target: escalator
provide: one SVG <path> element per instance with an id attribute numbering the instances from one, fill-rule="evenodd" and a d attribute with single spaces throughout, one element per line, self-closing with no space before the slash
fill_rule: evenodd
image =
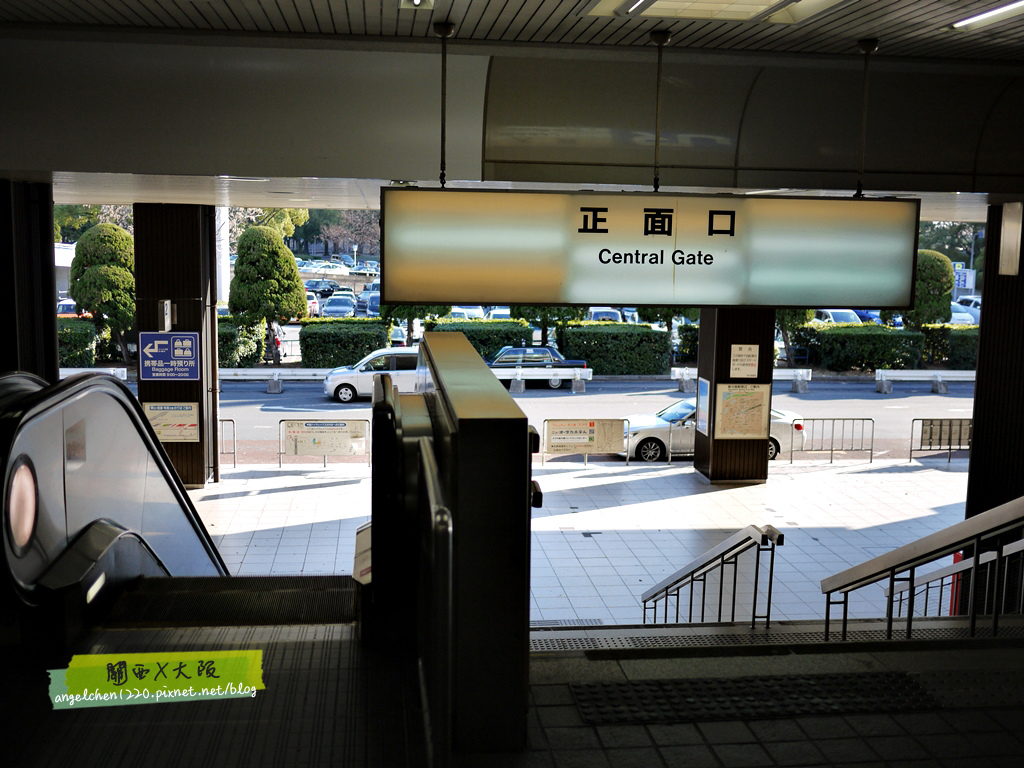
<path id="1" fill-rule="evenodd" d="M 107 376 L 79 375 L 52 386 L 29 374 L 0 375 L 0 457 L 4 466 L 3 571 L 0 600 L 0 649 L 4 654 L 0 686 L 0 715 L 15 736 L 5 745 L 5 766 L 165 765 L 415 765 L 415 727 L 406 735 L 404 710 L 412 708 L 404 671 L 355 641 L 355 587 L 349 576 L 232 577 L 133 394 L 120 382 Z M 49 697 L 47 670 L 66 668 L 73 655 L 259 648 L 262 653 L 264 690 L 255 698 L 55 710 Z M 397 730 L 384 733 L 370 723 L 393 722 Z"/>

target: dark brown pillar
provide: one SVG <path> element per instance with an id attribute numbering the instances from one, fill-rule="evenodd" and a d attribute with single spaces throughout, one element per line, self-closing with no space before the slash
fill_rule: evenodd
<path id="1" fill-rule="evenodd" d="M 53 214 L 52 185 L 0 180 L 0 306 L 4 307 L 7 320 L 6 331 L 13 340 L 13 354 L 5 354 L 1 369 L 34 373 L 52 384 L 59 380 L 56 309 L 57 297 L 53 241 Z"/>
<path id="2" fill-rule="evenodd" d="M 140 335 L 138 397 L 141 403 L 198 403 L 198 442 L 163 442 L 164 447 L 186 487 L 200 487 L 218 474 L 217 363 L 216 301 L 212 292 L 215 285 L 215 210 L 212 206 L 152 204 L 135 204 L 134 209 L 136 277 L 137 326 L 140 333 L 162 331 L 162 301 L 170 300 L 172 307 L 171 333 L 198 333 L 199 380 L 146 380 L 144 372 L 147 357 L 158 353 L 146 350 Z"/>
<path id="3" fill-rule="evenodd" d="M 1001 256 L 1011 262 L 1020 260 L 1020 238 L 1008 240 L 1004 249 L 1002 205 L 990 206 L 986 229 L 986 249 L 982 313 L 974 404 L 972 451 L 970 459 L 965 516 L 970 517 L 1024 495 L 1024 452 L 1020 448 L 1024 431 L 1024 399 L 1020 396 L 1024 383 L 1024 276 L 1012 273 L 1011 265 L 1001 265 Z"/>
<path id="4" fill-rule="evenodd" d="M 702 393 L 706 381 L 707 403 L 699 403 L 708 414 L 706 435 L 699 424 L 695 436 L 695 468 L 712 483 L 763 482 L 767 479 L 768 455 L 767 426 L 763 437 L 736 439 L 728 436 L 730 426 L 739 423 L 736 410 L 738 399 L 721 409 L 721 398 L 763 397 L 763 409 L 770 412 L 773 363 L 774 309 L 701 309 L 698 354 L 698 398 Z"/>

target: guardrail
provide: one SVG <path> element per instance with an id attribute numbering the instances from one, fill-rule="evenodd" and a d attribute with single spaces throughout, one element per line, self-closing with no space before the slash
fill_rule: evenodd
<path id="1" fill-rule="evenodd" d="M 220 430 L 219 431 L 219 440 L 220 444 L 218 449 L 220 455 L 231 455 L 233 460 L 233 468 L 237 468 L 237 461 L 236 424 L 234 419 L 219 419 Z M 231 446 L 232 450 L 230 452 L 223 450 L 224 439 L 224 432 L 223 427 L 227 424 L 231 424 Z"/>
<path id="2" fill-rule="evenodd" d="M 774 368 L 773 373 L 773 381 L 789 381 L 793 383 L 792 391 L 804 393 L 808 391 L 808 384 L 812 378 L 812 368 Z M 696 393 L 696 385 L 697 369 L 685 367 L 673 367 L 670 371 L 670 379 L 679 381 L 678 390 L 687 393 Z"/>
<path id="3" fill-rule="evenodd" d="M 308 381 L 322 381 L 332 369 L 326 368 L 294 368 L 268 365 L 253 368 L 229 369 L 221 368 L 218 372 L 218 378 L 222 380 L 234 380 L 267 381 L 276 377 L 283 380 Z"/>
<path id="4" fill-rule="evenodd" d="M 284 419 L 279 421 L 279 467 L 283 465 L 283 455 L 294 455 L 322 456 L 325 469 L 328 456 L 356 455 L 365 455 L 370 464 L 370 446 L 369 433 L 370 421 L 365 419 L 332 420 L 322 419 Z M 291 449 L 286 451 L 286 445 Z"/>
<path id="5" fill-rule="evenodd" d="M 753 596 L 751 607 L 751 627 L 756 626 L 757 619 L 764 619 L 766 627 L 770 626 L 771 605 L 776 547 L 784 545 L 784 534 L 768 524 L 762 528 L 751 525 L 735 534 L 642 594 L 643 612 L 643 623 L 647 624 L 648 610 L 653 612 L 652 624 L 657 622 L 659 602 L 663 604 L 663 622 L 668 623 L 669 600 L 675 597 L 675 624 L 680 622 L 680 591 L 689 587 L 688 623 L 693 623 L 695 588 L 700 583 L 700 622 L 706 621 L 707 595 L 707 579 L 710 574 L 718 573 L 718 604 L 716 621 L 724 621 L 726 567 L 731 565 L 732 573 L 730 621 L 736 622 L 736 612 L 739 556 L 750 550 L 754 550 Z M 764 551 L 769 554 L 765 612 L 760 615 L 757 610 L 761 566 L 761 555 Z"/>
<path id="6" fill-rule="evenodd" d="M 913 451 L 947 451 L 948 455 L 947 461 L 950 463 L 953 450 L 971 450 L 973 431 L 973 419 L 931 419 L 917 418 L 912 420 L 911 443 L 908 461 L 913 461 Z M 919 422 L 921 427 L 917 429 Z"/>
<path id="7" fill-rule="evenodd" d="M 834 454 L 837 450 L 843 452 L 860 452 L 867 451 L 869 455 L 869 463 L 873 462 L 874 420 L 870 418 L 803 418 L 792 420 L 794 425 L 798 423 L 803 424 L 804 448 L 798 449 L 791 447 L 790 456 L 792 465 L 796 452 L 820 452 L 829 451 L 831 464 L 834 459 Z M 870 434 L 866 433 L 870 425 Z M 837 435 L 837 424 L 839 428 Z"/>
<path id="8" fill-rule="evenodd" d="M 971 636 L 975 636 L 980 607 L 991 611 L 992 636 L 997 634 L 1000 614 L 1005 612 L 1005 578 L 1006 552 L 998 537 L 1011 533 L 1018 538 L 1024 533 L 1024 496 L 1016 499 L 820 581 L 821 590 L 826 599 L 825 624 L 825 641 L 830 639 L 832 606 L 842 606 L 842 640 L 847 638 L 849 598 L 851 592 L 886 581 L 888 585 L 886 596 L 887 639 L 892 639 L 895 614 L 894 600 L 903 585 L 914 585 L 917 581 L 917 570 L 963 550 L 971 557 L 978 553 L 983 554 L 960 575 L 968 575 L 967 614 Z M 991 592 L 980 599 L 978 586 L 981 582 L 981 561 L 985 562 L 982 547 L 985 543 L 994 551 L 990 574 L 986 574 L 993 586 Z M 910 589 L 907 596 L 906 639 L 911 639 L 915 605 L 916 589 Z"/>
<path id="9" fill-rule="evenodd" d="M 889 395 L 892 391 L 892 381 L 931 381 L 931 392 L 941 394 L 948 394 L 948 382 L 952 381 L 963 382 L 974 382 L 976 378 L 976 372 L 972 370 L 945 370 L 941 371 L 924 370 L 876 369 L 875 373 L 876 385 L 876 392 Z"/>

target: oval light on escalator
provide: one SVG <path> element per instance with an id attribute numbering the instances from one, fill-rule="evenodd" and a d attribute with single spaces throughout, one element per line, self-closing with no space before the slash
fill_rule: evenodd
<path id="1" fill-rule="evenodd" d="M 21 456 L 14 463 L 7 491 L 7 520 L 11 544 L 15 555 L 20 557 L 27 549 L 33 535 L 37 517 L 38 499 L 38 491 L 34 469 L 27 456 Z"/>

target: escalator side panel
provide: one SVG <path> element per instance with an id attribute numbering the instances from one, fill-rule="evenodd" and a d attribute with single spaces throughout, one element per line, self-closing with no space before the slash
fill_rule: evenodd
<path id="1" fill-rule="evenodd" d="M 66 466 L 65 481 L 68 539 L 72 539 L 84 528 L 98 518 L 111 519 L 126 529 L 142 532 L 142 505 L 146 484 L 147 452 L 123 408 L 112 398 L 101 393 L 86 391 L 60 409 L 64 416 Z"/>
<path id="2" fill-rule="evenodd" d="M 31 463 L 37 478 L 38 512 L 33 536 L 26 550 L 18 557 L 8 556 L 11 573 L 22 589 L 29 589 L 48 566 L 66 547 L 69 539 L 65 522 L 63 456 L 63 422 L 60 412 L 53 412 L 35 420 L 31 429 L 20 432 L 12 442 L 10 458 L 12 464 L 24 455 Z M 11 542 L 6 541 L 6 552 L 12 552 Z M 5 540 L 9 535 L 7 526 L 3 526 Z"/>
<path id="3" fill-rule="evenodd" d="M 205 576 L 217 576 L 221 574 L 211 560 L 201 540 L 196 536 L 189 520 L 182 514 L 179 504 L 152 457 L 148 457 L 142 508 L 141 534 L 172 575 Z"/>

